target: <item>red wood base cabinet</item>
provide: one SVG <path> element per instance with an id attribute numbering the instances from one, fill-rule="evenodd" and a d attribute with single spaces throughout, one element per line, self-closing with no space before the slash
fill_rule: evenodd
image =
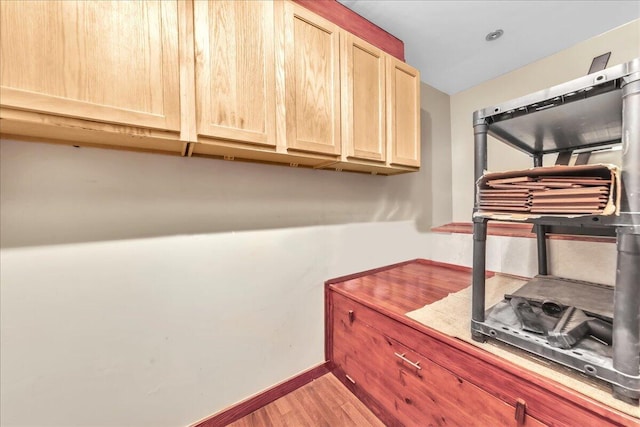
<path id="1" fill-rule="evenodd" d="M 413 321 L 404 315 L 413 304 L 417 308 L 441 298 L 470 282 L 470 272 L 465 269 L 422 260 L 417 260 L 362 274 L 328 281 L 326 289 L 326 352 L 334 374 L 387 425 L 394 426 L 588 426 L 640 426 L 637 419 L 607 407 L 547 379 L 526 371 L 465 342 L 446 336 Z"/>

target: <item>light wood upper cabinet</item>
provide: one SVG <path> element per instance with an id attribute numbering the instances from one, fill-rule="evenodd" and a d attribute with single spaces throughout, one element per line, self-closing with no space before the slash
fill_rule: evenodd
<path id="1" fill-rule="evenodd" d="M 387 56 L 387 78 L 386 82 L 387 106 L 387 142 L 390 155 L 390 165 L 420 167 L 420 79 L 418 70 L 394 58 Z"/>
<path id="2" fill-rule="evenodd" d="M 286 140 L 287 148 L 315 153 L 337 155 L 341 153 L 340 132 L 340 86 L 339 49 L 340 29 L 334 24 L 291 2 L 285 2 L 284 7 L 285 54 L 284 59 L 285 72 Z"/>
<path id="3" fill-rule="evenodd" d="M 345 33 L 342 43 L 341 65 L 342 69 L 342 141 L 347 159 L 352 158 L 384 162 L 386 158 L 385 73 L 385 54 L 379 49 L 364 41 L 350 34 Z"/>
<path id="4" fill-rule="evenodd" d="M 275 124 L 275 64 L 274 3 L 270 1 L 240 0 L 196 1 L 194 5 L 194 30 L 195 34 L 197 131 L 198 135 L 270 146 L 276 145 Z"/>
<path id="5" fill-rule="evenodd" d="M 88 1 L 84 0 L 0 1 L 0 135 L 32 140 L 208 156 L 371 173 L 392 174 L 413 171 L 419 167 L 419 72 L 295 2 L 287 0 L 150 0 Z"/>
<path id="6" fill-rule="evenodd" d="M 177 2 L 173 1 L 60 1 L 0 1 L 0 100 L 2 106 L 14 109 L 101 122 L 130 125 L 167 131 L 180 131 L 180 121 Z"/>

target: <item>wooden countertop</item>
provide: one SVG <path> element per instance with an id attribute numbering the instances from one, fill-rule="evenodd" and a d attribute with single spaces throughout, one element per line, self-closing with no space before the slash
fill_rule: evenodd
<path id="1" fill-rule="evenodd" d="M 471 268 L 422 259 L 409 261 L 330 280 L 325 282 L 338 292 L 383 311 L 388 315 L 404 317 L 409 320 L 404 314 L 439 300 L 451 293 L 457 292 L 471 285 L 472 275 Z M 486 277 L 492 277 L 494 273 L 488 272 Z"/>

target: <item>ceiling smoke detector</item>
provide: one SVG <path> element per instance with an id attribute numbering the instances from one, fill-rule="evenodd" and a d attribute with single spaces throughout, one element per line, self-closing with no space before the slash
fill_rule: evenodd
<path id="1" fill-rule="evenodd" d="M 503 35 L 504 31 L 502 29 L 498 29 L 496 30 L 491 32 L 486 35 L 485 40 L 488 41 L 493 41 L 499 38 Z"/>

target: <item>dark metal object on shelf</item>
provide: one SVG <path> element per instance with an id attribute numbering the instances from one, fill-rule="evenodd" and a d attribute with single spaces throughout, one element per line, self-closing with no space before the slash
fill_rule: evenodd
<path id="1" fill-rule="evenodd" d="M 550 346 L 566 349 L 572 348 L 577 342 L 585 336 L 589 335 L 596 338 L 606 345 L 612 345 L 612 327 L 611 323 L 589 316 L 583 311 L 574 307 L 567 307 L 553 330 L 548 331 L 547 340 Z"/>
<path id="2" fill-rule="evenodd" d="M 505 295 L 505 299 L 522 298 L 540 306 L 552 298 L 555 304 L 564 307 L 575 307 L 586 312 L 590 315 L 610 321 L 613 317 L 614 287 L 585 281 L 573 280 L 552 276 L 538 275 L 527 282 L 527 284 L 511 294 Z"/>
<path id="3" fill-rule="evenodd" d="M 555 225 L 553 226 L 547 226 L 547 234 L 556 234 L 579 235 L 599 236 L 604 237 L 616 237 L 616 232 L 615 228 L 607 227 L 597 227 L 593 226 L 588 228 L 579 226 L 575 227 L 563 225 Z"/>
<path id="4" fill-rule="evenodd" d="M 562 305 L 555 301 L 550 300 L 546 300 L 542 302 L 541 307 L 542 311 L 546 314 L 554 317 L 558 317 L 562 314 L 566 307 Z"/>
<path id="5" fill-rule="evenodd" d="M 552 347 L 544 337 L 522 330 L 520 321 L 507 299 L 485 311 L 486 226 L 491 217 L 479 211 L 476 198 L 473 220 L 474 224 L 472 310 L 472 337 L 479 342 L 490 337 L 510 344 L 603 380 L 611 385 L 615 397 L 637 405 L 640 397 L 640 117 L 640 57 L 631 61 L 495 106 L 476 111 L 473 118 L 475 150 L 475 179 L 479 179 L 487 169 L 487 135 L 491 136 L 532 156 L 534 167 L 541 167 L 544 154 L 559 153 L 562 159 L 572 152 L 586 153 L 614 144 L 622 147 L 621 182 L 621 201 L 618 215 L 540 216 L 511 220 L 536 224 L 539 274 L 549 274 L 546 238 L 547 231 L 560 228 L 578 234 L 602 235 L 606 228 L 617 233 L 617 269 L 615 289 L 612 299 L 612 346 L 586 335 L 576 341 L 573 348 Z M 544 313 L 540 307 L 533 306 L 533 310 L 544 321 L 553 323 L 549 330 L 553 330 L 559 320 Z M 577 306 L 589 317 L 598 318 L 604 316 Z M 563 279 L 551 278 L 560 290 L 566 284 Z M 561 305 L 574 306 L 574 299 Z M 546 295 L 545 298 L 557 300 L 556 295 Z M 587 155 L 583 155 L 580 162 L 587 160 Z"/>
<path id="6" fill-rule="evenodd" d="M 546 334 L 548 331 L 541 322 L 539 318 L 527 300 L 523 298 L 517 297 L 510 299 L 510 303 L 522 325 L 522 330 L 538 334 Z"/>

